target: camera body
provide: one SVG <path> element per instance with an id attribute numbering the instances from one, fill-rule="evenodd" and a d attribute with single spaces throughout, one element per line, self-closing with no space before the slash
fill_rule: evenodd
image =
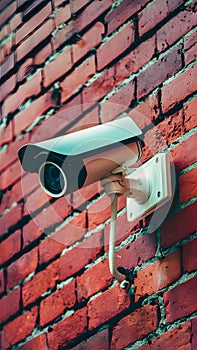
<path id="1" fill-rule="evenodd" d="M 19 159 L 24 170 L 28 172 L 37 173 L 39 177 L 40 185 L 47 194 L 53 197 L 60 197 L 102 179 L 116 168 L 123 165 L 130 166 L 136 163 L 141 156 L 141 147 L 140 136 L 142 132 L 130 117 L 125 117 L 103 124 L 78 131 L 65 135 L 37 143 L 24 145 L 18 152 Z"/>

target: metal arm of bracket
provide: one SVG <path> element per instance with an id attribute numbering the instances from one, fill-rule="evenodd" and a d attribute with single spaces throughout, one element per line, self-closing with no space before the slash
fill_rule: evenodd
<path id="1" fill-rule="evenodd" d="M 123 289 L 127 289 L 130 283 L 125 275 L 119 272 L 116 266 L 115 251 L 116 232 L 117 210 L 117 200 L 119 196 L 123 195 L 127 197 L 134 198 L 140 203 L 141 203 L 147 200 L 149 193 L 149 187 L 148 183 L 146 179 L 127 179 L 126 177 L 125 168 L 116 168 L 111 174 L 101 181 L 101 184 L 105 189 L 106 194 L 111 197 L 111 222 L 110 227 L 109 250 L 109 263 L 110 271 L 114 278 L 120 282 Z"/>

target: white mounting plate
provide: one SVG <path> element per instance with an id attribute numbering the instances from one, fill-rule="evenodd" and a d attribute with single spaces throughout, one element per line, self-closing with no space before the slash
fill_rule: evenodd
<path id="1" fill-rule="evenodd" d="M 128 221 L 134 222 L 142 219 L 153 212 L 160 207 L 167 203 L 171 199 L 172 195 L 171 173 L 170 164 L 170 158 L 169 154 L 159 153 L 152 158 L 144 164 L 139 168 L 135 170 L 129 175 L 126 177 L 131 178 L 139 179 L 142 175 L 146 177 L 150 184 L 150 195 L 148 199 L 145 203 L 139 204 L 135 199 L 131 198 L 127 198 L 127 215 Z"/>

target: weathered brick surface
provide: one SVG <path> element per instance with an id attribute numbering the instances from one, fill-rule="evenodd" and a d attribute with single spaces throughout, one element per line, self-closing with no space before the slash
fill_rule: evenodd
<path id="1" fill-rule="evenodd" d="M 196 229 L 196 166 L 197 158 L 195 150 L 197 121 L 196 74 L 196 1 L 170 0 L 70 0 L 31 1 L 25 0 L 0 0 L 0 62 L 1 66 L 0 109 L 0 263 L 0 345 L 3 350 L 90 349 L 100 350 L 129 348 L 147 350 L 172 349 L 197 350 L 196 296 Z M 133 281 L 129 291 L 121 289 L 111 275 L 108 264 L 111 205 L 99 181 L 58 199 L 53 199 L 41 189 L 37 174 L 22 172 L 17 153 L 19 148 L 29 142 L 35 143 L 120 118 L 127 114 L 132 118 L 142 131 L 143 146 L 141 159 L 134 167 L 139 166 L 158 152 L 169 152 L 176 172 L 176 188 L 171 206 L 162 207 L 158 214 L 162 222 L 155 232 L 150 233 L 151 216 L 137 222 L 128 222 L 125 197 L 119 197 L 116 241 L 116 265 L 126 269 Z"/>
<path id="2" fill-rule="evenodd" d="M 97 54 L 98 70 L 100 70 L 104 68 L 107 64 L 118 56 L 128 48 L 133 43 L 134 39 L 134 35 L 135 31 L 133 23 L 129 23 L 129 24 L 124 27 L 124 28 L 108 41 L 97 50 Z M 110 51 L 110 57 L 108 53 L 108 52 Z"/>
<path id="3" fill-rule="evenodd" d="M 5 321 L 11 316 L 17 312 L 19 311 L 20 303 L 20 287 L 16 289 L 15 289 L 5 296 L 0 299 L 0 307 L 1 311 L 0 318 L 0 322 L 4 322 Z"/>
<path id="4" fill-rule="evenodd" d="M 147 267 L 139 271 L 135 280 L 135 286 L 136 300 L 145 295 L 149 295 L 156 292 L 161 289 L 176 281 L 181 276 L 180 256 L 178 251 L 175 252 L 158 261 Z"/>
<path id="5" fill-rule="evenodd" d="M 164 2 L 160 3 L 156 0 L 149 4 L 144 10 L 139 13 L 139 35 L 141 36 L 151 29 L 165 18 L 168 12 L 167 1 L 162 1 Z M 151 17 L 151 22 L 150 20 Z"/>
<path id="6" fill-rule="evenodd" d="M 75 303 L 76 298 L 75 295 L 75 284 L 73 280 L 72 282 L 58 290 L 43 300 L 40 305 L 40 323 L 41 327 L 48 323 L 54 319 L 58 316 L 62 314 L 68 309 L 72 308 L 72 307 Z"/>
<path id="7" fill-rule="evenodd" d="M 22 295 L 23 305 L 25 306 L 33 302 L 49 289 L 54 288 L 54 287 L 59 279 L 59 267 L 58 262 L 55 261 L 42 271 L 38 273 L 34 276 L 28 281 L 25 282 L 22 288 Z"/>
<path id="8" fill-rule="evenodd" d="M 171 331 L 167 332 L 156 338 L 149 344 L 143 346 L 138 349 L 141 350 L 150 350 L 148 349 L 155 350 L 164 349 L 167 347 L 170 349 L 176 348 L 178 349 L 191 350 L 191 345 L 190 341 L 191 333 L 191 321 L 190 323 L 189 321 L 185 323 L 176 328 Z"/>
<path id="9" fill-rule="evenodd" d="M 197 204 L 195 203 L 188 206 L 166 220 L 161 226 L 161 245 L 164 249 L 182 240 L 188 236 L 193 234 L 196 230 L 197 226 L 196 212 Z M 190 225 L 188 225 L 188 220 L 190 221 Z"/>
<path id="10" fill-rule="evenodd" d="M 173 108 L 175 105 L 183 100 L 189 95 L 196 90 L 197 85 L 196 84 L 195 75 L 196 77 L 197 70 L 196 66 L 194 66 L 184 71 L 167 85 L 162 88 L 162 106 L 163 112 L 165 112 L 171 108 Z"/>
<path id="11" fill-rule="evenodd" d="M 140 98 L 144 95 L 148 94 L 149 93 L 155 88 L 170 77 L 180 70 L 182 65 L 181 58 L 181 47 L 177 47 L 179 48 L 176 48 L 149 67 L 143 72 L 141 73 L 137 79 L 137 83 L 138 89 L 137 87 L 138 98 Z"/>
<path id="12" fill-rule="evenodd" d="M 90 338 L 85 341 L 82 342 L 72 349 L 77 350 L 90 350 L 94 349 L 95 350 L 100 350 L 102 347 L 102 350 L 109 350 L 108 329 L 104 329 Z"/>
<path id="13" fill-rule="evenodd" d="M 73 339 L 82 334 L 83 334 L 86 329 L 87 325 L 87 314 L 86 308 L 84 308 L 77 311 L 72 315 L 68 317 L 64 320 L 56 324 L 48 335 L 48 340 L 49 346 L 51 350 L 58 350 L 58 348 L 68 345 Z"/>
<path id="14" fill-rule="evenodd" d="M 17 253 L 20 252 L 21 246 L 21 234 L 20 230 L 17 230 L 10 236 L 5 240 L 1 242 L 0 247 L 1 247 L 0 264 L 0 265 L 2 264 L 13 256 Z"/>
<path id="15" fill-rule="evenodd" d="M 26 312 L 22 315 L 18 317 L 6 325 L 4 328 L 2 336 L 2 346 L 5 350 L 6 349 L 16 343 L 30 335 L 33 332 L 36 322 L 38 311 L 37 307 L 33 307 L 31 310 Z M 12 330 L 16 330 L 17 328 L 17 333 Z"/>
<path id="16" fill-rule="evenodd" d="M 94 75 L 96 71 L 95 66 L 95 58 L 96 57 L 92 56 L 88 60 L 78 67 L 67 77 L 65 79 L 60 85 L 62 90 L 61 99 L 62 103 L 66 101 L 73 94 L 77 88 L 79 88 L 84 84 Z"/>
<path id="17" fill-rule="evenodd" d="M 23 255 L 22 257 L 15 261 L 8 267 L 7 272 L 7 288 L 11 288 L 31 273 L 37 268 L 38 260 L 38 251 L 37 247 L 30 251 L 30 252 Z"/>
<path id="18" fill-rule="evenodd" d="M 197 278 L 195 277 L 188 281 L 175 287 L 169 291 L 165 293 L 164 294 L 164 303 L 166 315 L 166 318 L 168 323 L 172 323 L 173 321 L 183 317 L 192 313 L 196 311 L 197 303 L 197 301 L 195 297 L 197 290 Z M 184 293 L 184 298 L 181 297 L 182 293 Z"/>
<path id="19" fill-rule="evenodd" d="M 116 316 L 117 315 L 121 312 L 129 307 L 130 303 L 129 297 L 125 292 L 125 291 L 120 289 L 119 286 L 116 286 L 104 292 L 99 296 L 92 300 L 88 303 L 89 330 L 90 329 L 92 329 L 105 322 L 112 317 Z M 105 306 L 104 308 L 103 306 L 103 302 Z M 110 300 L 110 303 L 107 301 Z"/>
<path id="20" fill-rule="evenodd" d="M 193 271 L 197 269 L 197 262 L 195 258 L 195 254 L 197 245 L 197 239 L 195 239 L 187 243 L 183 246 L 183 262 L 184 270 L 188 272 L 189 272 Z"/>
<path id="21" fill-rule="evenodd" d="M 121 319 L 114 328 L 112 335 L 111 349 L 120 349 L 142 338 L 146 335 L 154 331 L 157 327 L 158 322 L 157 317 L 157 307 L 155 304 L 154 306 L 150 305 L 147 305 L 143 307 L 136 310 L 129 315 Z M 122 333 L 125 336 L 121 336 Z"/>

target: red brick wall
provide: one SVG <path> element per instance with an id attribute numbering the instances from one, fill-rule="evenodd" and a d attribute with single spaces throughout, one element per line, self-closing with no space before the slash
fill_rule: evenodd
<path id="1" fill-rule="evenodd" d="M 0 0 L 0 55 L 1 71 L 0 104 L 0 157 L 1 184 L 0 217 L 0 336 L 2 349 L 42 350 L 47 349 L 138 349 L 142 350 L 171 349 L 197 350 L 197 275 L 196 270 L 197 232 L 196 198 L 197 194 L 196 173 L 197 155 L 196 150 L 197 104 L 195 92 L 197 87 L 196 52 L 196 2 L 179 0 L 67 0 Z M 143 162 L 160 150 L 171 153 L 175 168 L 177 184 L 173 204 L 163 218 L 163 223 L 149 233 L 150 217 L 133 225 L 127 222 L 125 200 L 120 198 L 117 230 L 117 263 L 133 272 L 134 279 L 129 293 L 121 289 L 111 277 L 107 260 L 110 211 L 110 203 L 99 182 L 58 200 L 50 199 L 41 190 L 36 176 L 22 173 L 17 156 L 17 149 L 29 141 L 35 142 L 85 127 L 112 120 L 125 112 L 133 117 L 144 133 Z"/>

